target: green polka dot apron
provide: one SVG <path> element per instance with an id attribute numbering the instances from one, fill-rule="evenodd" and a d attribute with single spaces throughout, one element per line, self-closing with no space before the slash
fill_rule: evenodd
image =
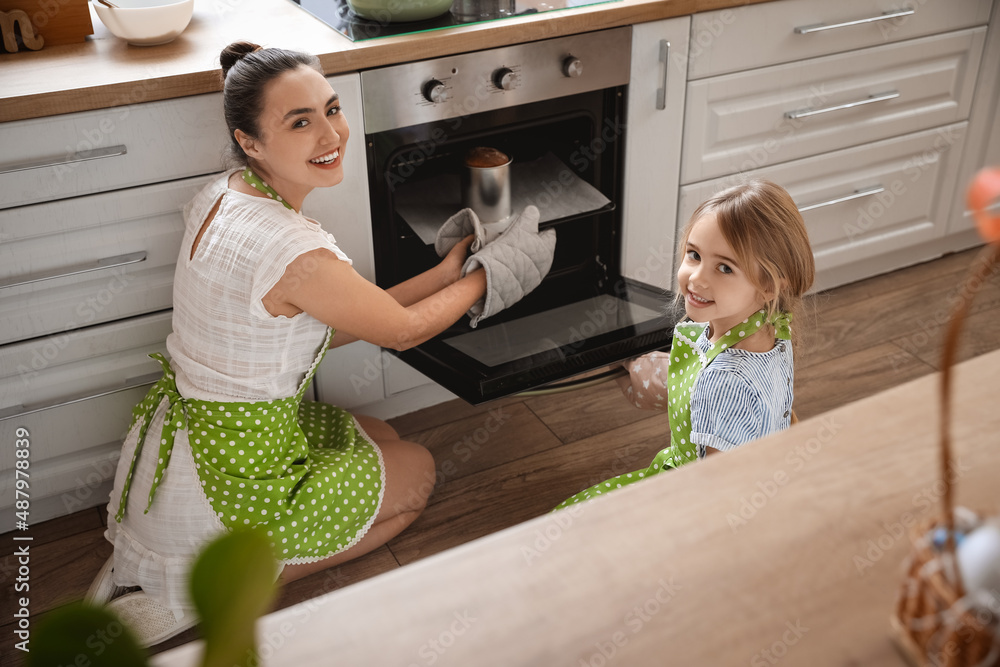
<path id="1" fill-rule="evenodd" d="M 301 401 L 334 333 L 329 329 L 324 343 L 294 396 L 276 400 L 245 402 L 214 402 L 183 398 L 176 389 L 175 374 L 164 356 L 158 353 L 149 355 L 161 364 L 164 374 L 133 412 L 132 428 L 139 424 L 138 438 L 115 519 L 119 522 L 124 518 L 132 475 L 145 443 L 146 431 L 162 401 L 167 401 L 155 472 L 146 507 L 147 513 L 169 463 L 177 430 L 186 430 L 202 491 L 225 527 L 257 526 L 267 532 L 282 562 L 301 563 L 322 559 L 352 546 L 365 534 L 378 512 L 385 484 L 380 452 L 360 430 L 349 412 L 330 404 Z"/>
<path id="2" fill-rule="evenodd" d="M 582 491 L 559 504 L 557 510 L 576 503 L 593 498 L 669 469 L 689 463 L 697 458 L 697 447 L 691 440 L 691 399 L 699 374 L 722 352 L 757 332 L 767 321 L 765 311 L 761 311 L 729 330 L 706 351 L 702 351 L 695 343 L 706 328 L 707 323 L 681 322 L 675 328 L 668 364 L 668 415 L 670 427 L 671 444 L 659 452 L 646 469 L 620 475 Z M 769 322 L 774 326 L 776 338 L 789 340 L 791 314 L 780 313 Z"/>

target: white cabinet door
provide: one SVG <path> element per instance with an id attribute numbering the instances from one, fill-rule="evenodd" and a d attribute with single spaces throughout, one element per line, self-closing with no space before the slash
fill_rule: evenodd
<path id="1" fill-rule="evenodd" d="M 165 352 L 165 340 L 171 329 L 170 310 L 108 324 L 98 325 L 65 334 L 0 346 L 0 442 L 11 444 L 19 427 L 30 432 L 31 520 L 37 522 L 107 502 L 122 441 L 131 422 L 131 411 L 162 373 L 157 363 L 146 356 L 151 352 Z M 14 447 L 6 444 L 0 448 L 0 532 L 12 529 L 15 473 Z"/>
<path id="2" fill-rule="evenodd" d="M 673 278 L 675 217 L 677 207 L 690 18 L 684 17 L 633 26 L 630 83 L 628 89 L 623 205 L 622 272 L 624 276 L 646 284 L 669 289 Z"/>
<path id="3" fill-rule="evenodd" d="M 996 0 L 993 20 L 987 33 L 986 42 L 969 121 L 969 135 L 962 161 L 962 165 L 950 211 L 949 234 L 960 233 L 973 229 L 975 225 L 973 217 L 966 209 L 966 189 L 977 171 L 985 166 L 1000 167 L 1000 0 Z M 1000 215 L 1000 203 L 995 203 L 995 210 Z"/>
<path id="4" fill-rule="evenodd" d="M 965 140 L 968 123 L 964 122 L 757 170 L 746 175 L 768 178 L 786 188 L 802 212 L 816 260 L 816 281 L 813 289 L 824 289 L 941 255 L 932 248 L 945 233 L 947 213 L 956 184 L 959 160 Z M 684 186 L 681 190 L 680 215 L 690 215 L 699 204 L 716 192 L 734 183 L 731 177 Z M 926 254 L 915 256 L 903 249 L 927 247 Z"/>
<path id="5" fill-rule="evenodd" d="M 986 31 L 984 26 L 955 32 L 691 82 L 687 92 L 681 183 L 687 184 L 739 172 L 965 120 L 972 104 Z"/>
<path id="6" fill-rule="evenodd" d="M 710 76 L 786 62 L 802 61 L 811 58 L 985 24 L 990 19 L 991 0 L 949 0 L 945 2 L 885 0 L 783 0 L 696 14 L 693 19 L 689 74 L 692 80 Z"/>
<path id="7" fill-rule="evenodd" d="M 15 208 L 0 211 L 0 344 L 63 332 L 171 307 L 174 270 L 184 230 L 182 209 L 212 177 L 198 177 Z"/>
<path id="8" fill-rule="evenodd" d="M 372 227 L 364 135 L 360 75 L 353 73 L 327 78 L 340 97 L 340 103 L 351 130 L 343 156 L 345 178 L 335 187 L 314 190 L 305 201 L 302 212 L 317 220 L 336 238 L 338 246 L 351 258 L 356 271 L 368 280 L 375 281 L 372 235 Z M 373 345 L 361 341 L 329 350 L 317 371 L 314 382 L 319 400 L 348 408 L 381 400 L 385 397 L 383 373 L 385 352 Z"/>
<path id="9" fill-rule="evenodd" d="M 223 150 L 229 142 L 222 111 L 222 97 L 220 92 L 140 104 L 141 99 L 122 100 L 123 106 L 0 124 L 0 209 L 194 176 L 221 171 Z"/>

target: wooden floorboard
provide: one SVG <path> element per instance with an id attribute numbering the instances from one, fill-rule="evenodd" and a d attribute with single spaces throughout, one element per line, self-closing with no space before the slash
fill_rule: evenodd
<path id="1" fill-rule="evenodd" d="M 289 606 L 495 532 L 544 513 L 566 497 L 615 474 L 646 467 L 656 451 L 667 445 L 669 434 L 666 415 L 634 409 L 623 397 L 616 384 L 611 382 L 565 394 L 509 398 L 474 407 L 458 399 L 389 421 L 404 438 L 424 444 L 435 456 L 438 484 L 422 517 L 389 544 L 357 560 L 285 586 L 274 608 Z M 796 321 L 803 336 L 796 343 L 795 410 L 804 419 L 937 370 L 944 324 L 955 298 L 961 298 L 964 273 L 979 250 L 971 250 L 810 296 L 806 312 Z M 103 508 L 94 508 L 32 526 L 32 614 L 36 615 L 83 594 L 111 549 L 102 534 L 106 519 Z M 1000 273 L 994 273 L 977 294 L 962 337 L 961 360 L 1000 348 Z M 12 534 L 3 535 L 4 555 L 0 557 L 0 581 L 4 588 L 3 620 L 11 619 L 14 562 Z M 195 628 L 157 647 L 158 652 L 198 637 Z M 6 643 L 0 652 L 0 667 L 21 664 Z M 14 625 L 3 622 L 0 631 L 9 637 Z"/>

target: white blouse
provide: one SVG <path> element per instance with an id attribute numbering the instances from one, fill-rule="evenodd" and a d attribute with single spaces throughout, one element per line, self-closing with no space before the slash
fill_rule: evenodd
<path id="1" fill-rule="evenodd" d="M 173 331 L 166 341 L 181 396 L 204 400 L 269 400 L 294 395 L 326 334 L 326 325 L 303 312 L 291 318 L 269 314 L 261 300 L 283 276 L 288 265 L 300 255 L 318 248 L 328 248 L 344 261 L 351 261 L 337 246 L 334 237 L 313 220 L 295 212 L 276 201 L 248 195 L 228 188 L 229 171 L 205 187 L 184 209 L 186 229 L 177 263 L 173 292 Z M 220 206 L 191 259 L 191 248 L 208 213 L 221 198 Z"/>

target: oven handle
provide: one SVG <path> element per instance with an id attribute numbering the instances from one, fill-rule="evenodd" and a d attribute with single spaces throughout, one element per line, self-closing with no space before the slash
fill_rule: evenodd
<path id="1" fill-rule="evenodd" d="M 530 390 L 518 393 L 516 396 L 521 397 L 528 397 L 548 395 L 568 392 L 593 386 L 614 379 L 628 375 L 628 371 L 623 367 L 617 367 L 593 376 L 589 376 L 578 380 L 572 380 L 564 382 L 551 384 L 536 390 Z"/>
<path id="2" fill-rule="evenodd" d="M 895 11 L 887 11 L 877 16 L 860 19 L 834 24 L 827 24 L 821 23 L 795 27 L 794 32 L 798 34 L 810 34 L 838 28 L 860 25 L 909 16 L 915 14 L 915 9 L 909 7 L 905 7 Z"/>
<path id="3" fill-rule="evenodd" d="M 669 62 L 670 41 L 666 40 L 660 40 L 659 61 L 663 63 L 662 86 L 657 91 L 656 110 L 666 110 L 666 98 Z"/>

